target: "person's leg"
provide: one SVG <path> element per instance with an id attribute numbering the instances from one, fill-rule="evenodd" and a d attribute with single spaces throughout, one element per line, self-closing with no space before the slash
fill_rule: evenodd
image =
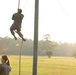
<path id="1" fill-rule="evenodd" d="M 17 28 L 17 32 L 20 37 L 21 37 L 23 41 L 26 41 L 26 39 L 24 39 L 23 34 L 21 32 L 21 26 L 18 26 Z"/>
<path id="2" fill-rule="evenodd" d="M 11 33 L 14 37 L 16 41 L 17 39 L 14 32 L 14 27 L 12 26 L 11 25 L 10 30 Z"/>
<path id="3" fill-rule="evenodd" d="M 23 41 L 26 41 L 26 39 L 24 39 L 23 34 L 21 32 L 21 27 L 17 27 L 17 31 L 18 35 L 22 38 Z"/>
<path id="4" fill-rule="evenodd" d="M 19 31 L 17 31 L 18 35 L 22 38 L 23 41 L 27 41 L 26 40 L 23 36 L 23 34 Z"/>

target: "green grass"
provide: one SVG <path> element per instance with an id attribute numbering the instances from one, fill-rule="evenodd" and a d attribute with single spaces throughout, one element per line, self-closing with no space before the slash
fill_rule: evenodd
<path id="1" fill-rule="evenodd" d="M 38 57 L 38 70 L 37 68 L 38 72 L 37 70 L 38 74 L 36 75 L 76 75 L 76 59 L 71 57 L 54 57 L 50 58 L 44 57 Z M 32 75 L 32 68 L 33 64 L 32 66 L 33 61 L 33 58 L 30 56 L 22 56 L 22 60 L 21 71 L 21 75 Z M 18 56 L 7 56 L 9 57 L 12 69 L 11 73 L 9 74 L 12 75 L 18 75 L 18 71 L 19 69 L 18 64 L 19 66 L 18 62 L 19 62 Z"/>

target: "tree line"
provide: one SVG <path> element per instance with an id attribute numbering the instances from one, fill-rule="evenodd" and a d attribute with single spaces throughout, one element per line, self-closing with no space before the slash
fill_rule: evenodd
<path id="1" fill-rule="evenodd" d="M 44 55 L 52 56 L 50 55 L 57 56 L 72 56 L 76 54 L 76 43 L 72 44 L 73 43 L 68 43 L 64 42 L 64 43 L 53 41 L 49 39 L 49 34 L 48 34 L 43 37 L 45 38 L 39 41 L 38 42 L 38 55 L 41 56 L 46 56 Z M 22 41 L 19 37 L 18 40 L 14 40 L 13 38 L 5 37 L 4 38 L 0 37 L 0 54 L 16 55 L 19 55 L 20 48 L 21 46 L 21 41 Z M 23 42 L 22 49 L 22 55 L 31 55 L 29 56 L 33 55 L 33 45 L 34 41 L 30 39 L 26 39 L 28 40 L 25 42 Z"/>

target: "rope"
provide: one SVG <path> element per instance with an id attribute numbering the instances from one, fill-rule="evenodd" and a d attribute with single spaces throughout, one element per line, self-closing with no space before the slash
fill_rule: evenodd
<path id="1" fill-rule="evenodd" d="M 22 9 L 24 9 L 28 1 L 29 0 L 25 0 L 25 3 Z M 20 6 L 21 1 L 19 0 L 18 1 L 18 8 L 19 10 Z"/>
<path id="2" fill-rule="evenodd" d="M 24 9 L 28 1 L 29 0 L 26 0 L 24 5 L 23 8 Z"/>
<path id="3" fill-rule="evenodd" d="M 18 10 L 20 7 L 20 0 L 18 0 Z"/>
<path id="4" fill-rule="evenodd" d="M 70 17 L 66 11 L 63 7 L 58 0 L 56 0 L 56 1 L 62 9 L 64 12 L 68 17 L 69 19 Z"/>
<path id="5" fill-rule="evenodd" d="M 22 39 L 20 50 L 19 61 L 19 75 L 21 74 L 21 53 L 23 42 L 23 41 Z"/>

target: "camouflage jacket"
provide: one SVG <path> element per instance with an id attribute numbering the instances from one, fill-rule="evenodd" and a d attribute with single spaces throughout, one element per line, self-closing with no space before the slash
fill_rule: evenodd
<path id="1" fill-rule="evenodd" d="M 5 62 L 4 64 L 0 64 L 0 75 L 9 75 L 10 71 L 11 71 L 11 67 L 6 64 Z"/>

